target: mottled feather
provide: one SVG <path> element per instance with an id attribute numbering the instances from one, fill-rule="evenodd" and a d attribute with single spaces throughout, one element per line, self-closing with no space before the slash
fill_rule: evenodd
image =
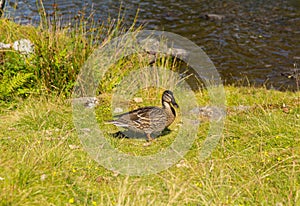
<path id="1" fill-rule="evenodd" d="M 126 128 L 133 131 L 141 133 L 145 133 L 150 140 L 151 138 L 151 134 L 155 133 L 160 132 L 170 125 L 175 120 L 176 114 L 175 109 L 171 105 L 178 107 L 172 92 L 166 89 L 162 96 L 162 107 L 149 106 L 147 107 L 139 108 L 135 110 L 122 114 L 113 117 L 117 119 L 107 122 L 120 127 Z"/>

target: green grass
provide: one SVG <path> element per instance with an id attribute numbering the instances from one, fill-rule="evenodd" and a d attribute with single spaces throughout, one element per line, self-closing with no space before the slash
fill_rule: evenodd
<path id="1" fill-rule="evenodd" d="M 202 122 L 198 132 L 198 137 L 190 150 L 183 159 L 168 169 L 159 173 L 146 176 L 126 176 L 106 169 L 95 162 L 84 150 L 77 135 L 72 118 L 72 110 L 70 102 L 59 97 L 51 97 L 47 96 L 33 97 L 15 103 L 18 107 L 1 106 L 0 143 L 1 152 L 0 157 L 0 195 L 1 205 L 273 205 L 282 203 L 282 205 L 300 205 L 300 114 L 299 93 L 271 91 L 262 88 L 226 87 L 228 113 L 222 138 L 216 149 L 208 159 L 200 161 L 198 155 L 209 126 L 209 122 Z M 158 151 L 170 143 L 180 124 L 171 126 L 172 132 L 159 138 L 154 144 L 146 148 L 142 146 L 144 140 L 122 139 L 109 137 L 114 146 L 126 152 L 140 155 L 143 150 L 147 153 Z M 250 106 L 247 110 L 241 111 L 234 109 L 239 105 Z M 101 111 L 104 107 L 100 106 L 96 109 Z"/>

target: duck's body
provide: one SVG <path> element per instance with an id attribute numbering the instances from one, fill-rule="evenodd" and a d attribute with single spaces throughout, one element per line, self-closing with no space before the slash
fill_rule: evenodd
<path id="1" fill-rule="evenodd" d="M 178 107 L 172 92 L 166 89 L 162 96 L 162 107 L 158 107 L 152 106 L 140 108 L 126 113 L 115 116 L 116 120 L 113 120 L 108 123 L 110 123 L 120 127 L 122 127 L 132 131 L 141 133 L 145 133 L 148 139 L 148 140 L 152 140 L 151 134 L 160 132 L 172 124 L 175 119 L 176 115 L 175 109 L 172 106 Z"/>

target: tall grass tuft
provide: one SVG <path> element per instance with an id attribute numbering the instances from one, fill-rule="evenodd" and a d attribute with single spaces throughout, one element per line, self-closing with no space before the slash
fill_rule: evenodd
<path id="1" fill-rule="evenodd" d="M 31 93 L 37 94 L 46 93 L 61 95 L 66 97 L 70 96 L 78 74 L 83 64 L 92 52 L 100 46 L 108 42 L 116 36 L 135 29 L 135 21 L 129 29 L 125 29 L 123 24 L 124 14 L 121 10 L 118 19 L 109 19 L 105 22 L 96 21 L 92 13 L 88 15 L 84 11 L 80 12 L 67 24 L 63 24 L 59 17 L 58 5 L 53 5 L 53 13 L 49 14 L 45 11 L 42 0 L 37 2 L 41 21 L 38 27 L 20 25 L 5 19 L 0 19 L 0 41 L 11 44 L 15 41 L 21 39 L 29 39 L 34 45 L 34 53 L 30 55 L 26 55 L 12 50 L 0 50 L 0 80 L 6 80 L 1 82 L 1 88 L 11 88 L 0 90 L 0 100 L 7 101 L 13 97 L 21 95 L 24 97 Z M 17 85 L 13 84 L 17 77 L 23 77 L 22 81 Z"/>

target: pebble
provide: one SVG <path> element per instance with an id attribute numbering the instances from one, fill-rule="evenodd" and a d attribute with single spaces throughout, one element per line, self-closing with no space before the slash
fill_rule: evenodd
<path id="1" fill-rule="evenodd" d="M 219 107 L 213 106 L 204 106 L 202 107 L 197 107 L 191 110 L 190 109 L 190 113 L 198 115 L 201 117 L 208 118 L 212 120 L 219 120 L 223 118 L 226 114 L 225 110 Z"/>
<path id="2" fill-rule="evenodd" d="M 144 100 L 140 97 L 135 97 L 133 100 L 137 103 L 142 103 L 143 101 Z"/>
<path id="3" fill-rule="evenodd" d="M 114 113 L 120 113 L 124 111 L 122 108 L 118 107 L 116 107 L 113 112 Z"/>
<path id="4" fill-rule="evenodd" d="M 215 14 L 205 14 L 204 17 L 205 19 L 214 20 L 218 20 L 219 21 L 224 19 L 225 17 L 225 15 Z"/>

